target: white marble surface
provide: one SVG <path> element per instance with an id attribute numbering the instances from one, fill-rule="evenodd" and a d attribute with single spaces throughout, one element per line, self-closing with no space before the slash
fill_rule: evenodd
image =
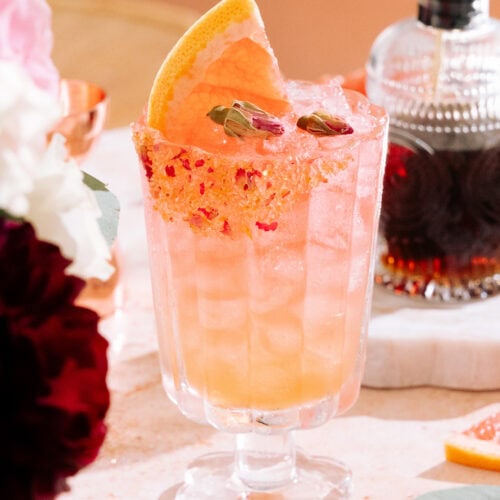
<path id="1" fill-rule="evenodd" d="M 189 422 L 167 399 L 162 388 L 156 353 L 157 349 L 149 284 L 138 168 L 128 129 L 119 129 L 106 132 L 85 165 L 86 169 L 106 182 L 123 202 L 118 240 L 121 259 L 122 299 L 115 315 L 102 321 L 102 332 L 110 341 L 110 368 L 108 380 L 113 402 L 107 417 L 108 436 L 97 460 L 70 481 L 71 491 L 60 498 L 66 500 L 168 500 L 175 485 L 179 483 L 188 462 L 200 454 L 232 448 L 232 438 L 211 428 Z M 449 463 L 444 460 L 443 441 L 450 432 L 466 428 L 476 417 L 476 411 L 490 411 L 500 399 L 500 392 L 466 392 L 432 388 L 377 390 L 364 388 L 354 409 L 317 429 L 298 433 L 297 440 L 309 453 L 327 455 L 342 459 L 352 467 L 354 475 L 354 500 L 409 500 L 425 492 L 473 483 L 500 485 L 499 474 Z M 498 340 L 493 331 L 487 339 L 479 330 L 466 332 L 460 311 L 431 311 L 432 321 L 423 321 L 427 311 L 397 309 L 377 295 L 368 349 L 368 366 L 366 382 L 384 386 L 413 384 L 427 369 L 436 374 L 439 356 L 428 354 L 433 344 L 451 371 L 452 363 L 445 355 L 449 348 L 442 343 L 444 331 L 449 339 L 456 333 L 470 342 L 470 352 L 481 353 L 476 347 L 478 338 L 490 342 L 489 347 L 498 349 Z M 485 303 L 466 320 L 476 328 L 486 316 L 496 318 Z"/>
<path id="2" fill-rule="evenodd" d="M 500 296 L 483 301 L 456 306 L 433 307 L 421 305 L 406 298 L 396 297 L 383 290 L 376 289 L 373 298 L 364 381 L 365 385 L 373 387 L 406 387 L 424 385 L 477 390 L 500 389 Z"/>

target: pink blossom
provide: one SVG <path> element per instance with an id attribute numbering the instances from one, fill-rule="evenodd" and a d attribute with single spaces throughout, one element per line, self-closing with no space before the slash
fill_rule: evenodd
<path id="1" fill-rule="evenodd" d="M 51 57 L 53 41 L 51 26 L 51 10 L 45 0 L 0 0 L 0 59 L 17 62 L 24 67 L 38 87 L 55 95 L 58 93 L 59 75 Z"/>

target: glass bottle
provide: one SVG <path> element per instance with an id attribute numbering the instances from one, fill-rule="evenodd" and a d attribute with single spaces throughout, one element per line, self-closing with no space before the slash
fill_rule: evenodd
<path id="1" fill-rule="evenodd" d="M 372 102 L 384 106 L 391 118 L 390 139 L 385 176 L 380 230 L 379 263 L 375 281 L 393 292 L 436 302 L 456 302 L 489 297 L 500 293 L 500 22 L 490 17 L 488 0 L 418 0 L 418 17 L 400 21 L 385 29 L 375 40 L 367 66 L 367 93 Z"/>

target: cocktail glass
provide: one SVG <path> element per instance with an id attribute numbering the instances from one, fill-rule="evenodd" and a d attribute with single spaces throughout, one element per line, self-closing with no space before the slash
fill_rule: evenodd
<path id="1" fill-rule="evenodd" d="M 197 227 L 196 219 L 167 217 L 157 196 L 159 187 L 151 183 L 152 169 L 161 166 L 169 177 L 185 168 L 190 182 L 197 166 L 205 168 L 213 161 L 224 164 L 217 154 L 170 142 L 140 122 L 134 125 L 134 139 L 142 164 L 142 176 L 151 273 L 163 384 L 168 395 L 186 417 L 236 435 L 235 453 L 212 453 L 191 462 L 176 499 L 289 498 L 297 499 L 348 498 L 352 486 L 349 467 L 327 457 L 310 457 L 295 448 L 294 430 L 317 427 L 350 408 L 358 396 L 364 362 L 373 273 L 373 256 L 380 203 L 387 128 L 386 113 L 355 92 L 345 93 L 353 116 L 355 133 L 323 142 L 340 166 L 298 197 L 273 225 L 256 224 L 247 234 L 207 233 Z M 294 175 L 301 171 L 300 163 L 282 175 Z M 303 151 L 309 160 L 319 151 Z M 252 188 L 249 175 L 243 190 Z M 259 183 L 267 173 L 260 170 Z M 248 168 L 248 162 L 242 159 L 242 167 Z"/>

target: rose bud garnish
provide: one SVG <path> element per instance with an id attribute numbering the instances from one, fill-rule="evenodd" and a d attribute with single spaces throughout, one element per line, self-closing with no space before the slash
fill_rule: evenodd
<path id="1" fill-rule="evenodd" d="M 284 132 L 284 128 L 278 118 L 271 114 L 266 112 L 252 103 L 244 101 L 234 100 L 231 107 L 225 107 L 220 105 L 213 108 L 207 114 L 214 122 L 224 126 L 224 130 L 227 135 L 240 138 L 247 137 L 262 137 L 266 139 L 272 136 L 282 135 Z"/>
<path id="2" fill-rule="evenodd" d="M 329 136 L 352 134 L 354 130 L 350 125 L 341 118 L 337 116 L 329 114 L 323 111 L 316 111 L 309 115 L 304 115 L 299 118 L 297 122 L 298 127 L 314 135 Z"/>

